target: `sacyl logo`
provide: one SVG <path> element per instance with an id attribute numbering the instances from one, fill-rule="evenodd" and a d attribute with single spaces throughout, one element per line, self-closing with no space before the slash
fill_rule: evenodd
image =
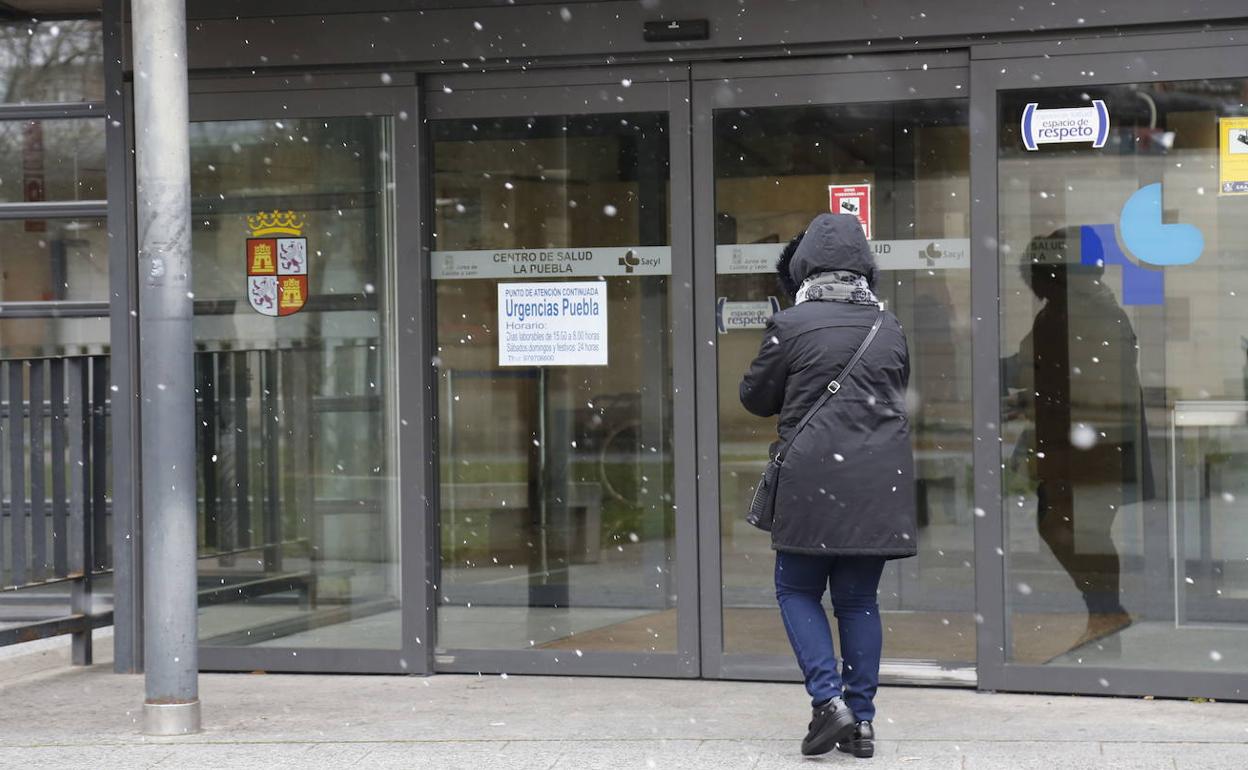
<path id="1" fill-rule="evenodd" d="M 1162 220 L 1162 184 L 1156 183 L 1141 188 L 1131 196 L 1121 210 L 1119 230 L 1125 246 L 1142 262 L 1158 266 L 1185 265 L 1195 262 L 1203 251 L 1204 241 L 1202 232 L 1194 225 L 1181 223 L 1165 224 Z"/>
<path id="2" fill-rule="evenodd" d="M 1081 226 L 1080 263 L 1087 265 L 1120 265 L 1123 270 L 1123 304 L 1128 305 L 1159 305 L 1164 303 L 1164 271 L 1155 268 L 1191 264 L 1201 256 L 1204 246 L 1203 234 L 1195 225 L 1180 223 L 1165 224 L 1162 220 L 1162 184 L 1149 184 L 1134 192 L 1121 209 L 1116 238 L 1113 225 L 1107 224 Z M 1130 259 L 1119 244 L 1119 238 L 1135 260 Z"/>
<path id="3" fill-rule="evenodd" d="M 965 251 L 949 249 L 936 242 L 929 242 L 925 248 L 919 251 L 919 257 L 926 263 L 927 267 L 935 267 L 939 261 L 952 259 L 955 260 L 965 258 Z"/>
<path id="4" fill-rule="evenodd" d="M 618 259 L 618 264 L 625 268 L 625 272 L 629 274 L 633 273 L 635 268 L 642 262 L 633 249 L 629 249 L 625 254 Z"/>

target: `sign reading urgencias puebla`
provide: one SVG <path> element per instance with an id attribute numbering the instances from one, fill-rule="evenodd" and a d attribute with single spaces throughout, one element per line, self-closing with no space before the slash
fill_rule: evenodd
<path id="1" fill-rule="evenodd" d="M 308 260 L 306 238 L 301 236 L 305 217 L 292 211 L 280 212 L 276 210 L 246 217 L 253 237 L 246 239 L 247 294 L 250 305 L 258 312 L 267 316 L 288 316 L 304 308 L 308 297 Z"/>
<path id="2" fill-rule="evenodd" d="M 1039 144 L 1090 142 L 1095 149 L 1104 147 L 1109 133 L 1109 113 L 1103 100 L 1092 100 L 1092 106 L 1072 108 L 1040 109 L 1037 102 L 1026 104 L 1021 121 L 1022 138 L 1027 150 L 1036 151 Z"/>
<path id="3" fill-rule="evenodd" d="M 497 287 L 498 309 L 499 366 L 604 366 L 608 365 L 607 281 L 499 283 Z"/>

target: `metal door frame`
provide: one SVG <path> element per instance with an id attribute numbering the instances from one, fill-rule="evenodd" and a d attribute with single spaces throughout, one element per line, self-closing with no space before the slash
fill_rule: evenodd
<path id="1" fill-rule="evenodd" d="M 1233 31 L 1033 42 L 972 47 L 971 71 L 972 255 L 973 381 L 978 389 L 973 401 L 975 434 L 975 506 L 986 514 L 977 518 L 976 593 L 984 619 L 977 638 L 980 685 L 982 689 L 1105 695 L 1199 696 L 1243 700 L 1248 692 L 1248 674 L 1166 670 L 1160 667 L 1134 668 L 1007 663 L 1006 561 L 1001 466 L 999 393 L 1001 348 L 998 229 L 998 109 L 1000 92 L 1034 88 L 1248 77 L 1248 46 L 1236 42 L 1244 37 Z M 1172 589 L 1173 570 L 1161 577 Z"/>
<path id="2" fill-rule="evenodd" d="M 672 263 L 670 279 L 674 502 L 676 548 L 677 640 L 675 653 L 584 651 L 575 656 L 559 650 L 504 650 L 456 649 L 439 652 L 433 668 L 439 672 L 507 672 L 532 674 L 696 677 L 699 673 L 698 565 L 697 494 L 695 471 L 694 371 L 693 270 L 690 198 L 685 192 L 692 189 L 689 137 L 688 72 L 685 66 L 638 65 L 607 68 L 431 75 L 423 82 L 427 119 L 522 117 L 537 115 L 585 115 L 626 112 L 660 112 L 668 114 L 670 145 L 669 187 Z M 432 538 L 426 556 L 435 566 L 441 557 L 437 538 Z M 437 486 L 431 487 L 431 518 L 438 518 Z M 432 280 L 426 276 L 421 286 L 433 297 Z M 436 637 L 436 624 L 431 616 L 428 636 Z M 422 175 L 423 184 L 431 185 L 431 173 Z"/>
<path id="3" fill-rule="evenodd" d="M 429 401 L 425 396 L 430 382 L 428 324 L 418 322 L 428 313 L 426 298 L 418 292 L 396 291 L 397 286 L 422 285 L 429 269 L 422 249 L 424 225 L 417 213 L 423 211 L 420 186 L 420 105 L 414 75 L 400 75 L 387 79 L 384 87 L 376 75 L 330 74 L 319 75 L 277 76 L 248 79 L 193 79 L 190 83 L 190 121 L 215 121 L 376 116 L 391 117 L 394 226 L 387 236 L 391 246 L 382 270 L 388 285 L 387 305 L 392 309 L 381 327 L 390 329 L 390 340 L 382 340 L 397 368 L 389 380 L 399 431 L 395 438 L 394 470 L 399 522 L 399 586 L 402 642 L 392 649 L 295 647 L 199 646 L 201 670 L 420 674 L 431 672 L 430 615 L 432 588 L 424 556 L 430 540 L 427 494 L 431 482 Z"/>
<path id="4" fill-rule="evenodd" d="M 702 656 L 704 676 L 715 678 L 802 681 L 792 656 L 723 653 L 723 643 L 717 359 L 715 313 L 716 292 L 713 121 L 716 92 L 727 84 L 733 91 L 732 107 L 784 107 L 970 98 L 968 57 L 965 51 L 939 52 L 845 56 L 754 62 L 698 64 L 692 65 L 695 228 L 695 294 L 698 370 L 698 486 L 701 574 Z M 952 668 L 928 661 L 886 661 L 880 669 L 884 682 L 975 685 L 974 668 Z M 977 519 L 974 542 L 980 542 Z"/>

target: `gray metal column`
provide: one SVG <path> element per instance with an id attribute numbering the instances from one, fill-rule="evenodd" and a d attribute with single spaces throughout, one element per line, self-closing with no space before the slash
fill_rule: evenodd
<path id="1" fill-rule="evenodd" d="M 641 292 L 640 320 L 643 344 L 641 353 L 642 379 L 638 413 L 637 479 L 636 502 L 642 510 L 642 572 L 639 589 L 648 602 L 642 606 L 670 610 L 677 594 L 674 538 L 669 539 L 667 519 L 674 502 L 668 491 L 668 463 L 674 461 L 669 429 L 673 395 L 668 376 L 674 369 L 671 359 L 672 340 L 671 293 L 675 290 L 672 278 L 633 277 Z M 657 147 L 648 147 L 643 139 L 637 138 L 635 145 L 639 194 L 638 246 L 673 245 L 670 234 L 670 203 L 667 193 L 671 178 L 670 153 L 659 154 Z"/>
<path id="2" fill-rule="evenodd" d="M 197 732 L 201 725 L 197 684 L 196 507 L 194 396 L 190 229 L 190 184 L 185 6 L 183 0 L 133 0 L 133 24 L 137 229 L 138 239 L 142 415 L 144 606 L 146 685 L 144 732 L 156 735 L 176 735 Z"/>
<path id="3" fill-rule="evenodd" d="M 142 671 L 142 590 L 139 488 L 141 481 L 141 460 L 138 448 L 139 424 L 137 346 L 138 336 L 136 266 L 131 258 L 134 250 L 131 201 L 133 167 L 129 150 L 131 120 L 127 110 L 123 64 L 124 0 L 104 0 L 102 7 L 106 121 L 106 177 L 108 206 L 110 309 L 111 439 L 113 568 L 114 670 L 118 673 L 138 673 Z"/>

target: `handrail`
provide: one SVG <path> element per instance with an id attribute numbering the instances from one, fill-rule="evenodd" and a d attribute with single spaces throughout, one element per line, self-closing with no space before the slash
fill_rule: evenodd
<path id="1" fill-rule="evenodd" d="M 85 300 L 43 300 L 39 301 L 0 301 L 0 319 L 81 318 L 104 318 L 110 315 L 109 301 Z M 351 294 L 315 294 L 310 296 L 304 311 L 319 312 L 375 311 L 379 308 L 376 294 L 369 293 Z M 244 299 L 218 298 L 194 301 L 194 311 L 197 316 L 235 315 L 241 311 L 251 312 Z"/>
<path id="2" fill-rule="evenodd" d="M 0 445 L 0 467 L 8 461 L 7 489 L 9 501 L 0 511 L 8 519 L 7 538 L 0 529 L 0 589 L 8 592 L 66 581 L 71 584 L 69 617 L 34 621 L 5 630 L 0 636 L 0 645 L 62 634 L 73 635 L 73 662 L 83 664 L 91 662 L 90 630 L 106 621 L 103 614 L 93 614 L 91 597 L 93 581 L 101 571 L 109 569 L 107 474 L 107 424 L 109 412 L 109 359 L 101 354 L 58 357 L 0 360 L 0 417 L 4 438 Z"/>
<path id="3" fill-rule="evenodd" d="M 375 339 L 357 338 L 241 349 L 200 349 L 195 352 L 197 466 L 202 560 L 214 560 L 213 570 L 272 577 L 253 582 L 239 596 L 281 595 L 280 601 L 292 600 L 288 576 L 319 556 L 307 546 L 308 531 L 300 521 L 346 505 L 317 491 L 319 446 L 316 437 L 334 414 L 369 420 L 381 417 L 383 398 L 369 386 L 380 379 L 381 354 Z M 90 629 L 110 621 L 92 608 L 92 584 L 99 575 L 111 572 L 110 528 L 114 516 L 108 495 L 108 424 L 112 415 L 108 354 L 0 359 L 0 470 L 0 596 L 16 598 L 21 591 L 65 583 L 71 586 L 69 615 L 35 620 L 0 632 L 0 646 L 58 634 L 73 635 L 75 664 L 90 662 Z M 58 303 L 7 303 L 0 305 L 0 318 L 12 317 L 15 304 L 28 311 L 66 308 Z M 329 297 L 329 305 L 352 309 L 376 300 L 376 296 Z M 298 592 L 297 600 L 312 607 L 318 599 L 314 580 Z M 349 497 L 351 510 L 376 510 L 381 501 Z M 213 601 L 222 601 L 230 594 L 218 591 Z"/>
<path id="4" fill-rule="evenodd" d="M 68 576 L 44 580 L 39 582 L 28 583 L 21 586 L 6 586 L 0 587 L 0 593 L 15 593 L 33 588 L 39 588 L 56 585 L 76 582 L 81 579 L 79 575 Z M 112 568 L 91 570 L 94 577 L 110 575 L 115 572 Z"/>
<path id="5" fill-rule="evenodd" d="M 63 318 L 78 318 L 107 317 L 109 313 L 109 303 L 105 301 L 55 300 L 51 301 L 0 301 L 0 319 Z"/>

